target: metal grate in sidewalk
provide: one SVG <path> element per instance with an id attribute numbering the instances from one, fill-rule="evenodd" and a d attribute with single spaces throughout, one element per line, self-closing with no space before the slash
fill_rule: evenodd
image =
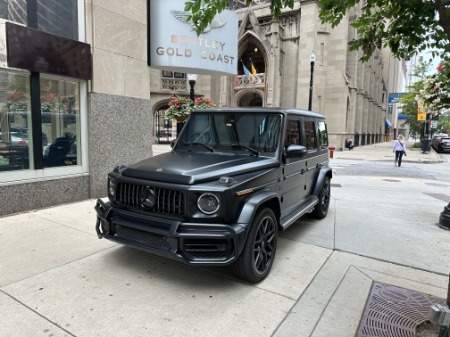
<path id="1" fill-rule="evenodd" d="M 374 282 L 360 324 L 356 337 L 416 337 L 416 327 L 423 322 L 428 320 L 427 316 L 431 306 L 437 303 L 445 305 L 445 299 L 440 298 L 414 291 L 405 289 L 382 283 Z"/>

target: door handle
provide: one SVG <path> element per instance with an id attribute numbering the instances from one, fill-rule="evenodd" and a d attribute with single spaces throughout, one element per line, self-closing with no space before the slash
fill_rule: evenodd
<path id="1" fill-rule="evenodd" d="M 302 175 L 306 172 L 303 168 L 300 172 Z"/>

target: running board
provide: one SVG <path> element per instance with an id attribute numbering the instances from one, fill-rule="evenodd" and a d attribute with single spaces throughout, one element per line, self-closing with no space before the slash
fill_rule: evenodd
<path id="1" fill-rule="evenodd" d="M 306 213 L 311 213 L 314 207 L 314 206 L 318 204 L 319 200 L 317 196 L 311 196 L 305 203 L 301 204 L 300 209 L 300 210 L 296 212 L 285 221 L 282 220 L 281 227 L 285 230 L 293 223 Z"/>

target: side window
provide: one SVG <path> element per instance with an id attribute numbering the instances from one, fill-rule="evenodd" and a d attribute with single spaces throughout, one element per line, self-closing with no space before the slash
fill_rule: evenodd
<path id="1" fill-rule="evenodd" d="M 327 132 L 326 125 L 324 121 L 319 121 L 321 122 L 318 122 L 319 143 L 319 148 L 322 149 L 327 149 L 328 145 L 328 137 Z"/>
<path id="2" fill-rule="evenodd" d="M 309 150 L 316 150 L 317 148 L 317 142 L 316 135 L 315 124 L 314 120 L 305 120 L 304 122 L 305 142 L 305 147 Z"/>
<path id="3" fill-rule="evenodd" d="M 286 123 L 285 144 L 285 148 L 292 144 L 299 145 L 301 144 L 301 136 L 300 125 L 299 120 L 292 117 L 288 117 L 287 124 Z"/>

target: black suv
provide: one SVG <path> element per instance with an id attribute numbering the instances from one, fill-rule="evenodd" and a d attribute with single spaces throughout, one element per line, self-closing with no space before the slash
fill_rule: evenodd
<path id="1" fill-rule="evenodd" d="M 119 165 L 108 175 L 108 203 L 99 199 L 95 207 L 98 215 L 96 229 L 99 238 L 105 238 L 192 265 L 213 266 L 231 264 L 236 276 L 251 282 L 259 282 L 267 276 L 274 261 L 277 244 L 278 231 L 284 230 L 306 213 L 312 213 L 316 218 L 323 219 L 327 215 L 330 199 L 330 182 L 332 172 L 328 165 L 328 140 L 324 115 L 293 109 L 271 108 L 223 108 L 196 111 L 192 113 L 181 133 L 172 146 L 172 151 L 145 160 L 131 166 Z"/>

